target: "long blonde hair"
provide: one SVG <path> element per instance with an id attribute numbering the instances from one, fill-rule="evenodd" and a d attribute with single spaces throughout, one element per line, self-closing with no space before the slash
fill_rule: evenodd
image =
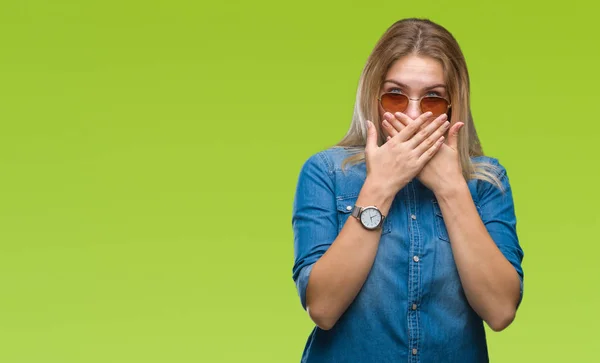
<path id="1" fill-rule="evenodd" d="M 350 148 L 353 153 L 342 163 L 342 169 L 347 164 L 355 164 L 365 161 L 364 148 L 366 144 L 367 127 L 366 120 L 372 121 L 378 132 L 378 145 L 385 143 L 385 137 L 380 128 L 380 118 L 377 99 L 387 71 L 400 58 L 409 55 L 427 56 L 437 60 L 442 64 L 446 84 L 452 107 L 449 114 L 450 120 L 455 119 L 465 123 L 459 132 L 458 139 L 459 157 L 465 179 L 479 179 L 488 181 L 502 189 L 496 166 L 485 162 L 472 162 L 471 157 L 484 156 L 474 124 L 470 108 L 470 82 L 465 59 L 455 38 L 443 27 L 426 19 L 409 18 L 398 21 L 388 28 L 376 45 L 368 59 L 360 77 L 351 125 L 345 137 L 334 146 Z"/>

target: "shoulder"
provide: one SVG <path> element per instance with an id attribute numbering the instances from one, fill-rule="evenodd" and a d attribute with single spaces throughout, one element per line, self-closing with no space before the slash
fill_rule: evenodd
<path id="1" fill-rule="evenodd" d="M 326 185 L 336 196 L 341 197 L 354 196 L 358 195 L 366 177 L 366 166 L 363 161 L 356 163 L 349 163 L 344 165 L 344 161 L 352 156 L 360 154 L 365 148 L 357 148 L 339 147 L 335 146 L 322 150 L 311 155 L 305 162 L 300 173 L 300 183 L 303 187 L 309 185 L 312 187 L 317 183 L 320 185 Z"/>
<path id="2" fill-rule="evenodd" d="M 474 175 L 469 184 L 471 184 L 479 197 L 480 198 L 491 195 L 504 195 L 510 192 L 511 189 L 506 169 L 498 159 L 490 156 L 479 156 L 475 157 L 470 157 L 474 168 Z"/>
<path id="3" fill-rule="evenodd" d="M 477 173 L 478 172 L 489 173 L 500 179 L 506 175 L 506 170 L 504 166 L 500 162 L 497 158 L 492 157 L 488 156 L 478 156 L 474 157 L 471 157 L 471 161 Z"/>
<path id="4" fill-rule="evenodd" d="M 471 157 L 471 161 L 475 164 L 487 164 L 492 165 L 497 167 L 501 167 L 503 168 L 500 162 L 497 158 L 489 156 L 473 156 L 475 157 Z"/>
<path id="5" fill-rule="evenodd" d="M 340 170 L 343 162 L 349 157 L 355 155 L 365 149 L 352 148 L 346 147 L 333 146 L 310 155 L 304 163 L 302 169 L 311 168 L 318 168 L 327 173 L 333 173 L 337 170 Z"/>

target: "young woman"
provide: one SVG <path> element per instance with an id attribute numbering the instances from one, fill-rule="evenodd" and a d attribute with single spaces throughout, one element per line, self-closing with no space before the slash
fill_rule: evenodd
<path id="1" fill-rule="evenodd" d="M 487 362 L 488 358 L 483 320 L 494 331 L 504 330 L 513 320 L 523 292 L 522 250 L 519 245 L 511 190 L 505 169 L 494 159 L 483 155 L 470 110 L 469 78 L 464 57 L 455 39 L 446 29 L 428 20 L 406 19 L 395 23 L 384 34 L 368 59 L 360 79 L 352 122 L 348 133 L 337 145 L 310 156 L 300 171 L 293 208 L 294 253 L 293 277 L 303 306 L 316 325 L 305 346 L 301 362 Z"/>

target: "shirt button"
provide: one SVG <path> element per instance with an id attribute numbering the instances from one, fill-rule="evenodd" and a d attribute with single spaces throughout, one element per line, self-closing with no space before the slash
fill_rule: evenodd
<path id="1" fill-rule="evenodd" d="M 416 220 L 417 219 L 416 215 L 412 214 L 411 215 L 411 219 Z"/>
<path id="2" fill-rule="evenodd" d="M 417 355 L 417 351 L 418 352 L 416 348 L 413 348 L 412 350 L 412 354 L 415 355 Z"/>
<path id="3" fill-rule="evenodd" d="M 417 304 L 412 304 L 412 310 L 417 310 Z"/>
<path id="4" fill-rule="evenodd" d="M 414 262 L 419 262 L 419 257 L 418 256 L 414 256 L 413 258 Z"/>
<path id="5" fill-rule="evenodd" d="M 349 205 L 345 208 L 349 211 L 352 210 L 352 206 Z"/>

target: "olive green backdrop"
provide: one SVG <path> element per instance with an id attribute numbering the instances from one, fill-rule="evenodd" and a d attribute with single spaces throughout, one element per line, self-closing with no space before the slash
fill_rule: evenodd
<path id="1" fill-rule="evenodd" d="M 521 241 L 525 252 L 525 297 L 514 324 L 502 333 L 489 333 L 489 345 L 492 362 L 600 362 L 598 335 L 600 297 L 598 155 L 598 8 L 591 2 L 503 1 L 397 1 L 211 2 L 177 0 L 149 1 L 46 1 L 2 0 L 0 7 L 0 363 L 49 362 L 298 362 L 312 324 L 300 305 L 291 276 L 293 261 L 292 200 L 300 166 L 310 155 L 340 140 L 349 126 L 358 78 L 371 49 L 388 26 L 402 17 L 427 17 L 447 27 L 460 42 L 467 59 L 472 81 L 472 110 L 486 152 L 506 165 L 514 190 Z"/>

